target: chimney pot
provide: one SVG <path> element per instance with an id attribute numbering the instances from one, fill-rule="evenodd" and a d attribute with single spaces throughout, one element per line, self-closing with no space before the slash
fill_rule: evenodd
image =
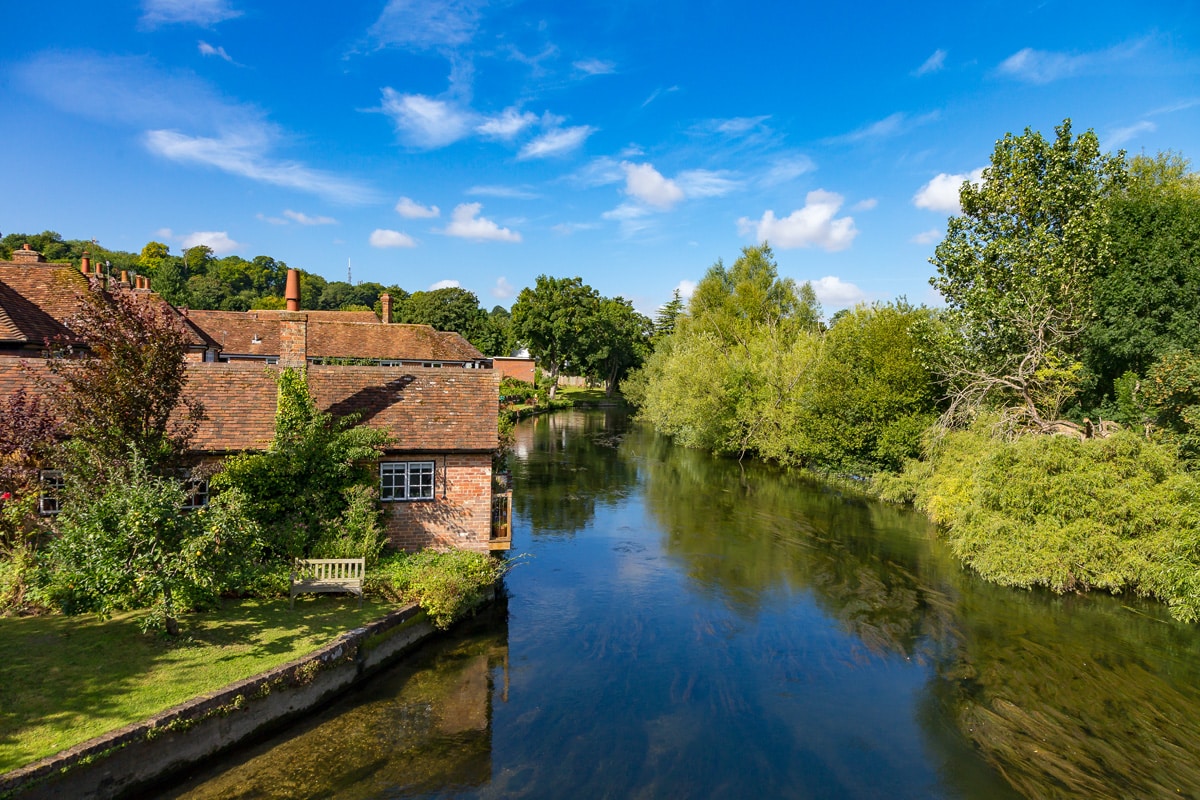
<path id="1" fill-rule="evenodd" d="M 29 243 L 24 243 L 23 246 L 23 250 L 28 251 L 32 250 L 32 249 Z"/>
<path id="2" fill-rule="evenodd" d="M 89 252 L 85 250 L 82 255 L 80 269 L 81 273 L 85 275 L 89 274 L 90 268 L 90 256 Z M 28 244 L 24 247 L 28 248 Z"/>
<path id="3" fill-rule="evenodd" d="M 300 294 L 299 275 L 297 269 L 289 269 L 286 277 L 285 292 L 286 310 L 290 312 L 298 312 L 300 309 Z"/>

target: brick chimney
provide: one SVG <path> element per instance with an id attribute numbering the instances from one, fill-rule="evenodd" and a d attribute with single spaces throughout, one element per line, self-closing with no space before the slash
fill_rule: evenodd
<path id="1" fill-rule="evenodd" d="M 296 312 L 300 311 L 300 292 L 299 275 L 297 269 L 289 269 L 286 277 L 285 292 L 286 310 L 289 312 Z"/>
<path id="2" fill-rule="evenodd" d="M 85 250 L 82 255 L 80 270 L 82 274 L 87 275 L 89 274 L 90 264 L 90 253 Z"/>
<path id="3" fill-rule="evenodd" d="M 392 299 L 388 293 L 383 293 L 380 297 L 382 322 L 385 324 L 391 324 L 392 306 Z"/>
<path id="4" fill-rule="evenodd" d="M 37 251 L 33 250 L 29 244 L 25 243 L 21 249 L 13 251 L 12 256 L 12 261 L 19 263 L 35 263 L 44 262 L 44 257 Z"/>
<path id="5" fill-rule="evenodd" d="M 280 326 L 279 334 L 280 350 L 278 363 L 282 367 L 291 367 L 303 369 L 307 366 L 307 326 L 308 314 L 289 310 L 279 314 Z"/>

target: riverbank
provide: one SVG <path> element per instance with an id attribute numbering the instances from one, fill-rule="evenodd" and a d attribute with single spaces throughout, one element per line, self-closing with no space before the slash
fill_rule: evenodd
<path id="1" fill-rule="evenodd" d="M 175 706 L 143 721 L 120 728 L 0 776 L 0 798 L 126 798 L 194 763 L 301 718 L 387 666 L 418 643 L 435 634 L 438 630 L 415 603 L 340 635 L 309 654 Z M 484 603 L 494 600 L 494 591 L 488 591 Z"/>

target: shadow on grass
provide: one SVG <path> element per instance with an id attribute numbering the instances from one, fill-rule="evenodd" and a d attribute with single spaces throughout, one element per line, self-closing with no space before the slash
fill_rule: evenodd
<path id="1" fill-rule="evenodd" d="M 323 595 L 297 598 L 295 611 L 289 610 L 287 599 L 228 601 L 218 610 L 181 616 L 181 634 L 176 639 L 140 630 L 145 612 L 122 613 L 104 621 L 94 616 L 0 618 L 0 637 L 5 655 L 0 661 L 0 772 L 12 769 L 124 725 L 147 718 L 174 705 L 309 653 L 341 634 L 393 610 L 394 606 L 367 601 L 359 611 L 357 598 Z"/>

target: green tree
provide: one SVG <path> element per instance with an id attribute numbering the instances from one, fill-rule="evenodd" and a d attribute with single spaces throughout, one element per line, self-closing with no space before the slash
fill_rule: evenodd
<path id="1" fill-rule="evenodd" d="M 1108 197 L 1125 183 L 1124 156 L 1103 155 L 1094 132 L 1072 137 L 1070 120 L 1065 120 L 1051 143 L 1028 128 L 1022 136 L 1006 135 L 996 146 L 980 185 L 965 182 L 960 191 L 961 214 L 950 218 L 946 235 L 930 261 L 938 270 L 931 282 L 942 294 L 950 308 L 943 334 L 928 351 L 950 386 L 950 418 L 957 419 L 992 399 L 1006 406 L 1017 423 L 1043 430 L 1051 426 L 1065 402 L 1077 392 L 1082 375 L 1079 336 L 1091 316 L 1095 279 L 1107 271 L 1112 260 Z"/>
<path id="2" fill-rule="evenodd" d="M 654 320 L 652 342 L 655 343 L 674 333 L 678 319 L 686 310 L 686 305 L 681 297 L 680 291 L 677 287 L 673 292 L 672 299 L 659 308 Z"/>
<path id="3" fill-rule="evenodd" d="M 1188 171 L 1188 161 L 1168 152 L 1155 158 L 1137 156 L 1130 160 L 1128 185 L 1109 200 L 1109 234 L 1112 240 L 1112 268 L 1098 278 L 1095 289 L 1096 316 L 1083 333 L 1084 362 L 1098 379 L 1093 402 L 1115 394 L 1115 380 L 1128 371 L 1144 378 L 1153 363 L 1174 350 L 1200 350 L 1200 316 L 1194 312 L 1200 305 L 1200 178 Z"/>
<path id="4" fill-rule="evenodd" d="M 216 489 L 238 488 L 248 499 L 251 516 L 263 528 L 271 554 L 285 558 L 306 557 L 325 540 L 339 538 L 342 526 L 338 522 L 354 504 L 353 486 L 370 484 L 374 477 L 365 464 L 373 462 L 388 439 L 386 432 L 360 425 L 351 417 L 337 418 L 318 409 L 308 389 L 304 372 L 288 368 L 280 372 L 275 434 L 269 450 L 238 455 L 226 460 L 224 469 L 211 480 Z M 351 518 L 361 516 L 360 511 L 350 511 Z"/>
<path id="5" fill-rule="evenodd" d="M 613 395 L 619 382 L 629 371 L 641 365 L 648 354 L 653 323 L 646 317 L 636 311 L 630 301 L 619 297 L 601 299 L 596 305 L 593 313 L 585 326 L 586 344 L 585 370 L 588 377 L 605 382 L 606 394 Z"/>
<path id="6" fill-rule="evenodd" d="M 558 377 L 566 364 L 583 365 L 588 355 L 581 347 L 585 341 L 585 327 L 599 301 L 599 294 L 579 278 L 554 278 L 540 274 L 534 288 L 523 288 L 512 308 L 513 329 L 518 340 L 526 346 L 550 377 L 550 398 L 555 397 Z"/>
<path id="7" fill-rule="evenodd" d="M 429 325 L 440 331 L 456 332 L 475 344 L 484 332 L 487 315 L 479 306 L 477 296 L 470 291 L 457 287 L 447 287 L 434 290 L 413 292 L 403 303 L 402 322 Z"/>

